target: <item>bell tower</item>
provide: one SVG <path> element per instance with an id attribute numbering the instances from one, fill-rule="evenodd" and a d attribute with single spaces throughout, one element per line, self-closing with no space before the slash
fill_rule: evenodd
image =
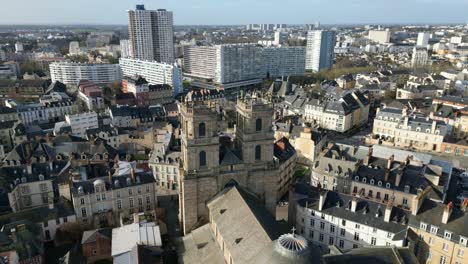
<path id="1" fill-rule="evenodd" d="M 191 231 L 207 215 L 206 206 L 206 202 L 218 193 L 217 174 L 217 170 L 219 166 L 219 139 L 218 132 L 220 129 L 220 115 L 216 112 L 217 105 L 216 100 L 212 100 L 202 94 L 197 98 L 193 92 L 187 95 L 186 101 L 179 104 L 180 109 L 181 131 L 181 160 L 179 205 L 180 211 L 179 217 L 182 230 L 185 234 Z"/>
<path id="2" fill-rule="evenodd" d="M 266 99 L 256 96 L 239 99 L 236 106 L 237 114 L 237 122 L 236 137 L 238 146 L 242 149 L 242 158 L 245 164 L 264 164 L 273 161 L 274 133 L 272 129 L 273 107 L 271 103 Z"/>

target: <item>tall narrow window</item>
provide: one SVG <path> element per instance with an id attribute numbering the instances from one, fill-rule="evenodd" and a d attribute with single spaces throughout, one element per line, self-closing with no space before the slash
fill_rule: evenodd
<path id="1" fill-rule="evenodd" d="M 198 127 L 198 136 L 201 137 L 205 137 L 206 135 L 206 127 L 205 123 L 200 123 Z"/>
<path id="2" fill-rule="evenodd" d="M 256 119 L 256 131 L 261 131 L 262 129 L 262 119 L 258 118 L 260 119 Z"/>
<path id="3" fill-rule="evenodd" d="M 261 160 L 261 146 L 259 145 L 258 144 L 255 148 L 255 160 Z"/>
<path id="4" fill-rule="evenodd" d="M 205 151 L 201 151 L 199 154 L 199 164 L 202 168 L 202 166 L 206 166 L 206 153 Z"/>

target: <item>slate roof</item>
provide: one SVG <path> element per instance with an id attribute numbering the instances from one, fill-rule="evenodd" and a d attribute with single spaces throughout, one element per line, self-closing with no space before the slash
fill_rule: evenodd
<path id="1" fill-rule="evenodd" d="M 81 244 L 91 243 L 96 242 L 97 236 L 99 235 L 104 237 L 108 239 L 110 244 L 112 237 L 112 228 L 99 228 L 101 229 L 96 229 L 92 230 L 84 231 L 82 237 Z"/>
<path id="2" fill-rule="evenodd" d="M 442 224 L 442 216 L 445 209 L 447 205 L 443 204 L 427 199 L 425 199 L 422 204 L 419 210 L 417 215 L 412 217 L 409 222 L 409 225 L 419 229 L 421 222 L 428 224 L 426 232 L 430 232 L 432 226 L 438 227 L 437 236 L 441 237 L 445 237 L 445 231 L 451 232 L 452 234 L 451 240 L 456 243 L 460 242 L 460 236 L 463 236 L 464 238 L 468 238 L 468 213 L 462 211 L 456 208 L 453 209 L 453 212 L 447 224 Z"/>
<path id="3" fill-rule="evenodd" d="M 419 264 L 419 262 L 413 253 L 407 248 L 385 247 L 374 246 L 372 247 L 364 247 L 353 249 L 349 251 L 342 254 L 334 255 L 328 255 L 324 256 L 324 262 L 327 264 L 358 264 L 367 263 L 372 264 L 376 263 L 385 264 Z"/>
<path id="4" fill-rule="evenodd" d="M 72 194 L 78 195 L 79 189 L 81 188 L 84 194 L 91 194 L 95 192 L 94 185 L 95 182 L 100 180 L 104 182 L 107 190 L 115 190 L 129 187 L 138 186 L 150 183 L 154 183 L 155 179 L 151 173 L 146 173 L 140 172 L 142 173 L 136 173 L 135 177 L 135 181 L 131 180 L 131 176 L 129 175 L 116 176 L 112 176 L 112 182 L 108 182 L 108 176 L 105 177 L 95 178 L 83 181 L 73 182 L 71 189 Z"/>
<path id="5" fill-rule="evenodd" d="M 296 155 L 296 151 L 294 147 L 292 146 L 287 138 L 284 137 L 274 143 L 274 157 L 276 157 L 281 162 L 287 161 L 288 160 L 295 155 Z"/>
<path id="6" fill-rule="evenodd" d="M 298 184 L 295 185 L 295 192 L 306 195 L 308 196 L 298 201 L 298 205 L 320 212 L 336 217 L 365 225 L 395 234 L 392 240 L 404 240 L 407 228 L 407 222 L 410 216 L 411 212 L 402 209 L 397 207 L 393 207 L 391 216 L 389 222 L 385 222 L 384 219 L 386 204 L 384 204 L 332 191 L 326 191 L 326 199 L 322 211 L 318 211 L 319 199 L 321 190 L 315 187 L 309 185 L 299 184 L 302 186 L 296 187 Z M 357 207 L 355 212 L 352 212 L 350 208 L 352 199 L 357 199 Z"/>

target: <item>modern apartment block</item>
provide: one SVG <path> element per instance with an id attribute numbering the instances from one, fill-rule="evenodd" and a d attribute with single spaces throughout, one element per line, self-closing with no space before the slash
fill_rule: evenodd
<path id="1" fill-rule="evenodd" d="M 170 64 L 174 62 L 174 51 L 173 18 L 173 13 L 164 9 L 152 10 L 146 10 L 144 5 L 137 5 L 135 10 L 129 10 L 128 14 L 130 50 L 131 51 L 129 55 L 137 59 L 162 62 Z"/>
<path id="2" fill-rule="evenodd" d="M 313 31 L 309 31 L 307 35 L 306 54 L 306 70 L 311 70 L 317 72 L 323 69 L 331 69 L 333 64 L 334 48 L 336 40 L 336 33 L 333 31 L 329 31 L 315 30 Z"/>
<path id="3" fill-rule="evenodd" d="M 265 73 L 264 72 L 262 48 L 252 44 L 231 44 L 227 45 L 205 46 L 188 46 L 184 48 L 184 67 L 186 76 L 196 78 L 198 81 L 191 84 L 205 88 L 214 88 L 219 87 L 225 89 L 251 85 L 261 83 Z"/>
<path id="4" fill-rule="evenodd" d="M 64 84 L 68 85 L 77 86 L 81 80 L 88 80 L 98 85 L 106 85 L 113 82 L 121 81 L 121 72 L 119 64 L 95 63 L 81 63 L 69 62 L 63 61 L 65 62 L 54 62 L 49 65 L 52 82 L 58 81 Z"/>
<path id="5" fill-rule="evenodd" d="M 427 47 L 428 43 L 429 45 L 430 33 L 426 32 L 421 32 L 419 33 L 418 34 L 417 43 L 416 45 L 420 47 Z"/>
<path id="6" fill-rule="evenodd" d="M 305 73 L 306 53 L 306 49 L 303 47 L 269 47 L 263 49 L 264 62 L 266 74 L 267 77 L 297 76 L 303 76 Z"/>
<path id="7" fill-rule="evenodd" d="M 225 45 L 205 46 L 184 46 L 184 74 L 197 80 L 194 84 L 206 88 L 222 87 L 226 89 L 260 83 L 264 77 L 297 76 L 304 75 L 305 63 L 305 49 L 302 47 L 269 47 L 265 48 L 252 44 L 229 44 Z"/>
<path id="8" fill-rule="evenodd" d="M 391 31 L 388 29 L 384 30 L 370 30 L 368 34 L 368 38 L 372 41 L 378 43 L 389 43 L 390 41 L 391 35 Z"/>
<path id="9" fill-rule="evenodd" d="M 428 51 L 425 47 L 415 47 L 413 50 L 412 58 L 411 62 L 411 66 L 414 67 L 423 67 L 427 65 L 428 63 L 429 58 Z"/>
<path id="10" fill-rule="evenodd" d="M 119 61 L 123 76 L 130 77 L 138 76 L 142 77 L 150 84 L 154 85 L 161 84 L 165 84 L 170 85 L 173 89 L 174 96 L 183 91 L 182 80 L 182 74 L 181 70 L 177 65 L 173 64 L 162 63 L 155 61 L 150 61 L 137 59 L 127 58 L 121 58 Z"/>

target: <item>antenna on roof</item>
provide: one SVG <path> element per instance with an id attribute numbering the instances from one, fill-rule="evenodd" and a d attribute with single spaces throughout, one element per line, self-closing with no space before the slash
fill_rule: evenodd
<path id="1" fill-rule="evenodd" d="M 291 230 L 293 236 L 295 236 L 295 233 L 296 229 L 293 225 L 293 228 Z"/>

